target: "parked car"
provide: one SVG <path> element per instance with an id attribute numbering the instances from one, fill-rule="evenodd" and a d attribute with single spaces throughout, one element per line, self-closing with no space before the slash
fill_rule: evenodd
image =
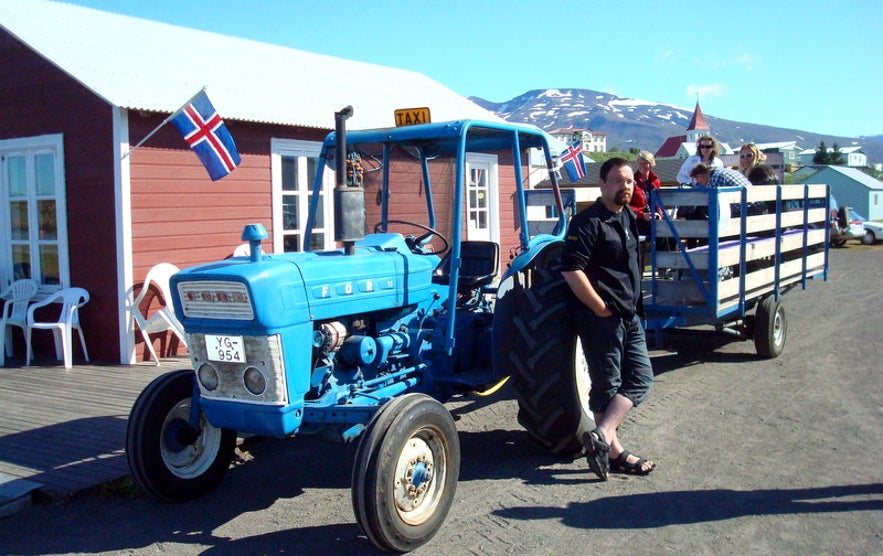
<path id="1" fill-rule="evenodd" d="M 862 224 L 864 233 L 861 238 L 861 242 L 866 245 L 872 245 L 883 240 L 883 222 L 873 221 L 864 221 Z"/>
<path id="2" fill-rule="evenodd" d="M 830 226 L 830 245 L 834 247 L 843 247 L 849 239 L 861 240 L 865 232 L 862 226 L 862 219 L 850 207 L 846 206 L 840 207 L 833 195 L 830 198 L 830 214 L 829 218 Z M 816 202 L 811 200 L 809 206 L 814 207 L 820 206 Z"/>

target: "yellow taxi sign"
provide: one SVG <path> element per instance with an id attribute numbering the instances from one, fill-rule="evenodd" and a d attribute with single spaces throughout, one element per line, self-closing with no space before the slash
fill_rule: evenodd
<path id="1" fill-rule="evenodd" d="M 430 111 L 429 107 L 421 107 L 417 108 L 413 108 L 399 109 L 395 110 L 395 117 L 396 127 L 429 123 L 431 122 Z"/>

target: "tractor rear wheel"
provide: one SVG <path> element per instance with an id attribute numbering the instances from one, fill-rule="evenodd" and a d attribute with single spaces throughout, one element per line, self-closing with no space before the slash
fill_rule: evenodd
<path id="1" fill-rule="evenodd" d="M 581 344 L 572 322 L 568 304 L 570 298 L 569 287 L 560 275 L 559 266 L 560 246 L 552 245 L 539 257 L 534 266 L 514 276 L 512 290 L 506 295 L 512 295 L 515 306 L 511 327 L 506 330 L 507 340 L 499 340 L 507 345 L 508 364 L 519 407 L 518 420 L 534 441 L 553 454 L 571 458 L 579 457 L 583 451 L 582 434 L 595 428 L 593 417 L 588 407 L 588 394 L 591 384 Z"/>
<path id="2" fill-rule="evenodd" d="M 459 439 L 453 419 L 445 407 L 434 399 L 423 394 L 408 394 L 389 401 L 377 412 L 362 436 L 355 458 L 352 481 L 352 499 L 357 522 L 372 543 L 382 550 L 398 552 L 411 551 L 429 541 L 441 527 L 454 499 L 460 467 Z"/>

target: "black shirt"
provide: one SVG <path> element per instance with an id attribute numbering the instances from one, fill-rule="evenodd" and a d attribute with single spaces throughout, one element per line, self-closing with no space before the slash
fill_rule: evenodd
<path id="1" fill-rule="evenodd" d="M 636 219 L 632 211 L 625 207 L 618 213 L 613 213 L 598 199 L 594 204 L 574 216 L 569 225 L 562 260 L 561 271 L 583 271 L 597 292 L 613 313 L 625 318 L 630 318 L 638 311 L 641 304 L 641 275 L 638 263 L 638 235 Z"/>

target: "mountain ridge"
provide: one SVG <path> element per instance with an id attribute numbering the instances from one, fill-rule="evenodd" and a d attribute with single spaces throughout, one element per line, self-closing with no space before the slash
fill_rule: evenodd
<path id="1" fill-rule="evenodd" d="M 534 89 L 503 102 L 494 102 L 478 97 L 469 97 L 473 102 L 511 122 L 532 124 L 546 131 L 562 128 L 579 128 L 602 132 L 607 135 L 608 150 L 614 147 L 624 151 L 634 147 L 656 152 L 667 138 L 685 134 L 694 109 L 658 102 L 622 97 L 589 89 L 565 88 Z M 718 118 L 702 111 L 714 137 L 736 149 L 745 142 L 766 143 L 795 140 L 802 149 L 816 148 L 822 140 L 830 148 L 836 142 L 840 147 L 860 146 L 867 155 L 869 163 L 883 161 L 883 134 L 866 137 L 843 137 L 807 131 Z"/>

